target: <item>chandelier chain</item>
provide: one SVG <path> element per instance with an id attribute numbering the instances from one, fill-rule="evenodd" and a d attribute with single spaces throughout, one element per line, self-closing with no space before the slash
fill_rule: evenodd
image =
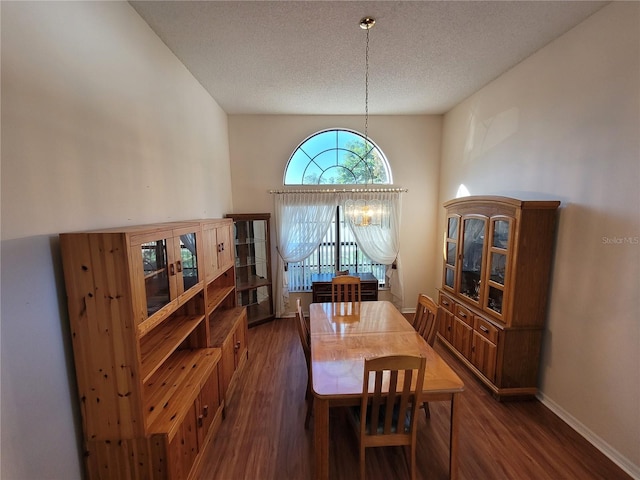
<path id="1" fill-rule="evenodd" d="M 367 27 L 366 32 L 366 39 L 365 62 L 365 133 L 365 154 L 368 147 L 368 116 L 369 112 L 368 107 L 369 73 L 369 30 Z"/>

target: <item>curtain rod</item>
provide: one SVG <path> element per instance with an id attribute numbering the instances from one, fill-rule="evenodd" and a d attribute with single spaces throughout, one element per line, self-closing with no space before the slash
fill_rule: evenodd
<path id="1" fill-rule="evenodd" d="M 279 190 L 269 190 L 269 194 L 279 194 L 302 193 L 328 193 L 326 194 L 335 193 L 404 193 L 409 191 L 405 188 L 354 188 L 352 189 L 301 189 Z"/>

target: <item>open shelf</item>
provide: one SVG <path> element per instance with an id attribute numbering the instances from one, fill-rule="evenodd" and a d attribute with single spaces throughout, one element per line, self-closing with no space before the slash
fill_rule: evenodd
<path id="1" fill-rule="evenodd" d="M 207 300 L 206 311 L 210 312 L 214 310 L 223 303 L 230 294 L 234 293 L 235 289 L 234 286 L 226 286 L 220 287 L 211 283 L 208 287 L 207 296 Z"/>
<path id="2" fill-rule="evenodd" d="M 189 335 L 204 319 L 204 315 L 194 315 L 192 316 L 171 316 L 163 323 L 150 332 L 140 340 L 141 366 L 142 382 L 146 383 L 149 379 L 163 364 Z"/>
<path id="3" fill-rule="evenodd" d="M 235 307 L 224 310 L 218 311 L 209 317 L 210 331 L 210 345 L 221 345 L 235 327 L 238 318 L 242 316 L 244 311 L 244 307 Z"/>
<path id="4" fill-rule="evenodd" d="M 263 286 L 271 285 L 271 281 L 267 278 L 255 275 L 253 275 L 248 278 L 244 280 L 238 280 L 237 286 L 237 290 L 240 291 L 249 290 L 257 288 Z"/>

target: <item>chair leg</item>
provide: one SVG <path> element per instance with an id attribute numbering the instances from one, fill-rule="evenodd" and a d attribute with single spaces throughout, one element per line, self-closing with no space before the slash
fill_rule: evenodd
<path id="1" fill-rule="evenodd" d="M 307 404 L 307 409 L 305 421 L 305 429 L 309 428 L 310 421 L 313 409 L 313 404 L 314 398 L 311 389 L 311 381 L 309 375 L 308 379 L 306 393 L 305 397 Z"/>
<path id="2" fill-rule="evenodd" d="M 427 419 L 430 419 L 430 411 L 428 402 L 423 402 L 423 406 L 425 413 Z"/>
<path id="3" fill-rule="evenodd" d="M 411 478 L 412 480 L 416 480 L 416 449 L 415 438 L 410 447 L 411 453 L 411 459 L 410 472 Z"/>

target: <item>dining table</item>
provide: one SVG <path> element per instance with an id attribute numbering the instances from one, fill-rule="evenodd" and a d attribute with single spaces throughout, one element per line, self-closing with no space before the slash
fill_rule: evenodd
<path id="1" fill-rule="evenodd" d="M 314 419 L 315 479 L 329 479 L 329 410 L 333 407 L 359 405 L 362 394 L 365 358 L 393 355 L 415 355 L 427 357 L 422 399 L 427 402 L 444 401 L 450 402 L 449 478 L 457 479 L 458 432 L 459 428 L 457 410 L 459 396 L 464 390 L 464 383 L 440 356 L 416 331 L 394 304 L 388 301 L 316 303 L 310 305 L 311 375 L 314 400 Z"/>

